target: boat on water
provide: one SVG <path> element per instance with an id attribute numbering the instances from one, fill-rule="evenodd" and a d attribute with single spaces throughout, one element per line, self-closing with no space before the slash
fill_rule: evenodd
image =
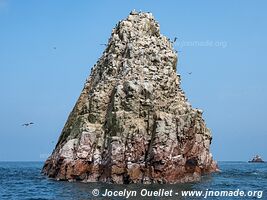
<path id="1" fill-rule="evenodd" d="M 264 160 L 258 155 L 254 156 L 252 160 L 248 161 L 250 163 L 263 163 L 266 161 L 262 161 Z"/>

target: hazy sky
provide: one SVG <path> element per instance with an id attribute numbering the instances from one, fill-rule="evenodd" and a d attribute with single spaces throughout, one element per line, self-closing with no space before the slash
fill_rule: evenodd
<path id="1" fill-rule="evenodd" d="M 76 101 L 90 72 L 90 69 L 101 55 L 105 47 L 99 44 L 107 42 L 112 29 L 119 20 L 125 18 L 132 9 L 152 12 L 156 19 L 160 23 L 161 33 L 172 39 L 178 37 L 175 47 L 179 52 L 178 72 L 182 77 L 182 87 L 193 107 L 204 109 L 204 117 L 208 127 L 213 131 L 212 152 L 216 160 L 248 160 L 256 153 L 262 155 L 267 161 L 267 78 L 267 58 L 266 54 L 267 40 L 267 1 L 215 1 L 156 1 L 152 0 L 134 1 L 117 0 L 95 1 L 56 1 L 52 0 L 44 1 L 0 0 L 0 89 L 1 93 L 0 104 L 0 161 L 28 161 L 43 160 L 53 149 L 66 120 Z M 24 127 L 20 125 L 32 121 L 36 124 L 30 127 Z"/>

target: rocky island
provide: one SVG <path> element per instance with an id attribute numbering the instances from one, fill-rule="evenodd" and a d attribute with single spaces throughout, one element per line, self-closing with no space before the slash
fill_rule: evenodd
<path id="1" fill-rule="evenodd" d="M 210 151 L 210 146 L 212 139 L 211 132 L 206 126 L 202 116 L 202 110 L 192 108 L 180 86 L 180 75 L 176 73 L 178 58 L 171 41 L 160 33 L 160 28 L 151 13 L 145 13 L 132 11 L 126 19 L 119 22 L 113 30 L 102 56 L 93 67 L 75 106 L 69 116 L 60 136 L 57 144 L 51 155 L 45 163 L 42 172 L 49 177 L 62 180 L 90 182 L 131 183 L 176 183 L 198 181 L 202 174 L 214 172 L 218 169 Z"/>
<path id="2" fill-rule="evenodd" d="M 254 156 L 252 160 L 248 161 L 251 163 L 264 163 L 263 159 L 258 155 Z"/>

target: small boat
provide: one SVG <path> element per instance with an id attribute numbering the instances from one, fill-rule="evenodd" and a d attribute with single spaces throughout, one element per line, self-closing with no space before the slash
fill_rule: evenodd
<path id="1" fill-rule="evenodd" d="M 264 163 L 264 162 L 260 156 L 259 155 L 255 155 L 257 156 L 254 156 L 252 160 L 248 161 L 250 163 Z"/>

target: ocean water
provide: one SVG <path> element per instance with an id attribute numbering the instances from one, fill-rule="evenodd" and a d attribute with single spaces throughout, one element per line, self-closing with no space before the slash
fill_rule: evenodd
<path id="1" fill-rule="evenodd" d="M 39 199 L 50 200 L 78 200 L 101 199 L 126 199 L 127 196 L 124 195 L 123 191 L 136 191 L 136 197 L 133 192 L 129 199 L 267 199 L 267 163 L 226 162 L 218 162 L 219 166 L 222 172 L 202 177 L 202 182 L 187 184 L 177 184 L 171 185 L 167 184 L 163 185 L 159 184 L 145 185 L 138 184 L 120 185 L 97 183 L 89 183 L 69 182 L 57 181 L 47 178 L 40 173 L 43 163 L 41 162 L 0 162 L 0 200 L 6 200 L 35 200 Z M 183 197 L 182 191 L 202 191 L 201 197 Z M 160 191 L 162 192 L 163 190 L 167 191 L 173 190 L 172 196 L 165 195 L 171 193 L 164 193 L 163 197 L 156 194 L 149 196 L 149 191 Z M 114 192 L 110 197 L 103 197 L 106 190 L 111 191 L 122 191 L 121 196 L 114 196 Z M 228 197 L 222 195 L 219 191 L 233 191 L 231 197 L 228 192 Z M 237 196 L 237 192 L 244 191 L 245 197 Z M 99 194 L 94 189 L 99 191 L 100 196 L 93 196 L 92 191 L 96 192 L 95 195 Z M 205 196 L 205 192 L 210 192 L 209 196 Z"/>

